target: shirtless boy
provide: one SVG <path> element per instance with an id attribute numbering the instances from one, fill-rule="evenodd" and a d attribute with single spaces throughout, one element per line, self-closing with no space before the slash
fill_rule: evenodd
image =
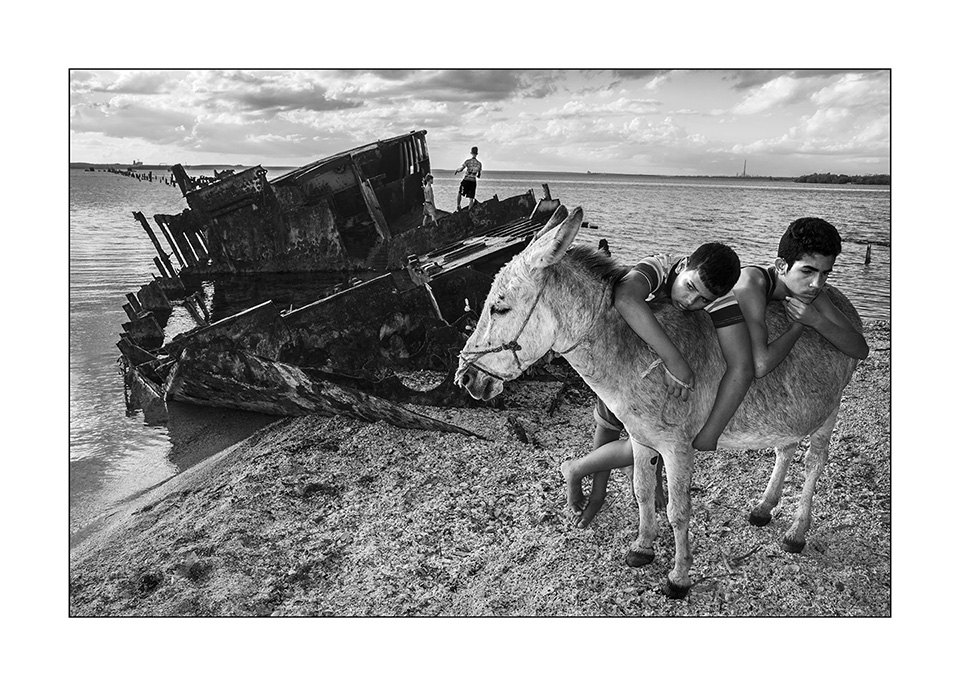
<path id="1" fill-rule="evenodd" d="M 780 240 L 777 258 L 770 267 L 748 266 L 743 268 L 734 291 L 749 330 L 756 378 L 762 378 L 784 360 L 806 327 L 815 330 L 844 354 L 859 359 L 867 358 L 869 348 L 863 336 L 822 291 L 841 249 L 841 237 L 834 226 L 820 218 L 801 218 L 791 223 Z M 783 301 L 785 312 L 791 321 L 787 330 L 773 340 L 769 340 L 765 317 L 767 305 L 771 301 Z"/>
<path id="2" fill-rule="evenodd" d="M 678 309 L 686 311 L 705 310 L 711 316 L 727 366 L 710 415 L 693 442 L 693 447 L 699 450 L 714 450 L 721 434 L 738 407 L 754 377 L 749 334 L 732 289 L 740 273 L 740 263 L 735 251 L 718 242 L 701 245 L 689 258 L 677 259 L 667 255 L 656 255 L 640 261 L 617 285 L 614 292 L 614 305 L 633 330 L 656 351 L 666 367 L 665 381 L 671 395 L 685 401 L 694 386 L 694 375 L 685 359 L 663 330 L 647 303 L 670 301 Z M 620 440 L 623 425 L 598 397 L 595 416 L 594 450 L 582 458 L 565 462 L 560 467 L 566 481 L 568 507 L 577 514 L 579 526 L 587 526 L 604 502 L 610 469 L 633 466 L 633 455 L 630 440 Z M 589 502 L 585 499 L 582 490 L 582 477 L 594 474 Z"/>

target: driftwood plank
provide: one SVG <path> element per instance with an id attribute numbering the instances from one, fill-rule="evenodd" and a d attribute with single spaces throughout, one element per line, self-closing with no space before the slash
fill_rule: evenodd
<path id="1" fill-rule="evenodd" d="M 311 376 L 298 367 L 277 362 L 241 351 L 213 351 L 186 348 L 166 379 L 166 399 L 195 404 L 231 408 L 283 416 L 318 414 L 327 416 L 342 415 L 366 421 L 382 420 L 399 427 L 477 435 L 462 427 L 413 412 L 393 402 Z"/>

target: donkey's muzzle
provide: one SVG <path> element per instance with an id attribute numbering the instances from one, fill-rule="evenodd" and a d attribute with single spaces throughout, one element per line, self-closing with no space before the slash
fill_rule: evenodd
<path id="1" fill-rule="evenodd" d="M 482 370 L 471 364 L 461 361 L 455 376 L 455 383 L 466 390 L 474 399 L 488 401 L 503 391 L 503 381 L 487 374 Z"/>

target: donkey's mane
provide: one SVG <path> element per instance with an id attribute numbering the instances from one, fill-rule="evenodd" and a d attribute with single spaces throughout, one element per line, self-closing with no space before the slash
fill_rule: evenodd
<path id="1" fill-rule="evenodd" d="M 607 254 L 595 248 L 582 245 L 573 245 L 566 253 L 568 259 L 602 282 L 610 281 L 616 284 L 630 269 Z"/>

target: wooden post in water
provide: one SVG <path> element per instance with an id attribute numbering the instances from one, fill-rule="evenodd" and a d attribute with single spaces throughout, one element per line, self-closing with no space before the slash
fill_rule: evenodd
<path id="1" fill-rule="evenodd" d="M 132 214 L 141 224 L 151 240 L 158 253 L 160 259 L 167 269 L 171 276 L 176 273 L 169 261 L 168 256 L 162 248 L 156 236 L 142 212 L 137 211 Z"/>
<path id="2" fill-rule="evenodd" d="M 868 243 L 867 246 L 864 264 L 869 265 L 871 261 L 871 247 L 872 247 L 870 243 Z"/>

